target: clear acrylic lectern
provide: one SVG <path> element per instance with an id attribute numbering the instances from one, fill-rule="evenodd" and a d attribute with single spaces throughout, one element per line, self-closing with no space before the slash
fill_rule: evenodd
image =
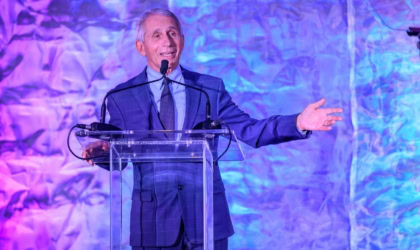
<path id="1" fill-rule="evenodd" d="M 199 220 L 196 235 L 203 237 L 204 249 L 213 250 L 213 166 L 216 159 L 232 161 L 239 161 L 244 159 L 244 155 L 237 141 L 235 134 L 225 129 L 217 129 L 215 130 L 156 131 L 80 131 L 76 133 L 79 141 L 83 147 L 101 142 L 109 145 L 109 154 L 95 159 L 95 163 L 101 167 L 109 169 L 110 177 L 110 249 L 131 249 L 130 240 L 135 240 L 131 234 L 130 222 L 138 218 L 130 218 L 134 203 L 134 199 L 138 196 L 142 199 L 148 199 L 147 195 L 137 192 L 142 185 L 139 180 L 142 180 L 140 168 L 147 168 L 147 172 L 152 176 L 154 185 L 161 185 L 164 189 L 168 187 L 173 189 L 178 179 L 184 179 L 193 184 L 196 190 L 202 198 L 202 203 L 192 203 L 187 206 L 194 206 L 189 210 L 202 214 L 196 218 L 203 218 L 203 222 Z M 182 186 L 176 187 L 182 191 Z"/>

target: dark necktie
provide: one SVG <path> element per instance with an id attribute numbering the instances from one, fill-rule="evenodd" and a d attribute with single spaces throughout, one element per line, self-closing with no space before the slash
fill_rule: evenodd
<path id="1" fill-rule="evenodd" d="M 174 130 L 175 128 L 175 107 L 174 100 L 169 87 L 170 80 L 164 77 L 163 81 L 164 87 L 161 95 L 160 104 L 160 118 L 162 122 L 165 129 L 168 130 Z"/>

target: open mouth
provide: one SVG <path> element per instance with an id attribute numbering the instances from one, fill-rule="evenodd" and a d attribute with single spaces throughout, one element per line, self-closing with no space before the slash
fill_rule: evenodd
<path id="1" fill-rule="evenodd" d="M 175 50 L 174 52 L 164 52 L 160 53 L 160 56 L 167 57 L 171 57 L 175 55 L 176 54 Z"/>

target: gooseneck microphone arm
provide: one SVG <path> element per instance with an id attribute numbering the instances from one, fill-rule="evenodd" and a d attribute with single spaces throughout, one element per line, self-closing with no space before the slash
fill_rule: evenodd
<path id="1" fill-rule="evenodd" d="M 207 102 L 206 103 L 206 120 L 198 125 L 194 128 L 201 129 L 215 129 L 220 127 L 220 123 L 211 120 L 211 113 L 210 98 L 207 92 L 199 88 L 176 81 L 171 79 L 166 76 L 167 71 L 169 62 L 166 60 L 162 60 L 161 63 L 160 73 L 162 74 L 162 78 L 164 78 L 170 81 L 186 87 L 188 87 L 198 91 L 204 94 L 206 97 Z"/>
<path id="2" fill-rule="evenodd" d="M 115 90 L 113 90 L 107 93 L 103 99 L 102 105 L 101 108 L 101 114 L 100 123 L 105 123 L 106 111 L 106 98 L 112 94 L 126 90 L 142 86 L 155 82 L 162 80 L 165 76 L 167 72 L 168 68 L 168 62 L 167 60 L 163 60 L 161 63 L 160 72 L 163 76 L 161 78 L 151 81 L 145 82 L 140 84 L 136 84 L 131 86 Z"/>
<path id="3" fill-rule="evenodd" d="M 211 112 L 210 99 L 208 93 L 201 89 L 193 86 L 170 79 L 165 76 L 163 77 L 165 78 L 172 82 L 176 83 L 180 85 L 194 89 L 201 92 L 202 93 L 206 96 L 206 122 L 211 122 Z"/>
<path id="4" fill-rule="evenodd" d="M 160 78 L 152 81 L 141 83 L 142 84 L 137 84 L 127 87 L 115 90 L 109 91 L 105 96 L 102 103 L 101 110 L 101 114 L 100 123 L 105 123 L 106 113 L 106 99 L 112 94 L 134 88 L 142 86 L 155 82 L 162 80 L 164 78 L 163 76 Z"/>
<path id="5" fill-rule="evenodd" d="M 113 90 L 107 93 L 103 99 L 101 108 L 101 112 L 100 123 L 93 127 L 102 127 L 101 124 L 105 125 L 106 111 L 106 101 L 109 96 L 115 93 L 142 86 L 155 82 L 162 80 L 164 78 L 168 79 L 168 80 L 181 85 L 187 87 L 194 89 L 203 93 L 206 97 L 207 102 L 206 103 L 206 120 L 202 123 L 201 123 L 195 128 L 208 129 L 212 129 L 221 127 L 219 123 L 211 120 L 211 111 L 210 98 L 207 92 L 201 89 L 194 86 L 189 85 L 173 80 L 169 79 L 166 75 L 168 68 L 169 61 L 165 60 L 162 60 L 160 70 L 162 77 L 158 79 L 151 81 L 138 84 L 119 89 Z M 101 128 L 97 130 L 102 130 Z"/>

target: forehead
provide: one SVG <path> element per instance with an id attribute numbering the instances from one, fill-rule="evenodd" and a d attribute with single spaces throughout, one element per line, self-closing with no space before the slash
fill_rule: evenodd
<path id="1" fill-rule="evenodd" d="M 156 14 L 155 14 L 148 16 L 144 23 L 144 28 L 146 33 L 149 32 L 153 32 L 158 30 L 162 30 L 175 29 L 179 31 L 180 30 L 178 25 L 175 19 L 169 16 L 162 15 Z"/>

